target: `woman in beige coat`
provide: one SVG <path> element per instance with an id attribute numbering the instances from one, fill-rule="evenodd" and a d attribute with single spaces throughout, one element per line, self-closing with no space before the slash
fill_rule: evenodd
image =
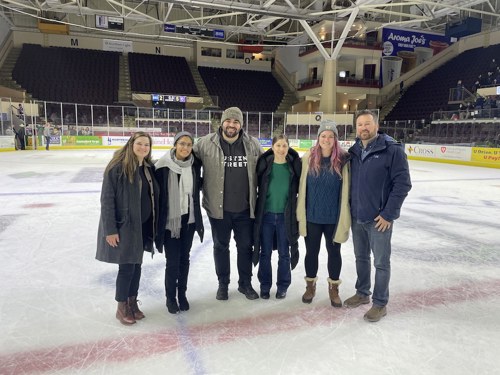
<path id="1" fill-rule="evenodd" d="M 338 139 L 338 133 L 335 123 L 329 120 L 325 120 L 320 123 L 317 143 L 302 157 L 302 172 L 299 187 L 297 210 L 297 217 L 299 224 L 299 234 L 305 237 L 306 251 L 305 262 L 306 278 L 306 291 L 301 299 L 305 303 L 311 303 L 315 295 L 321 237 L 325 238 L 328 255 L 328 280 L 330 302 L 333 307 L 342 307 L 342 302 L 339 296 L 338 288 L 341 282 L 340 275 L 342 264 L 341 251 L 341 243 L 347 242 L 351 221 L 349 203 L 349 154 L 341 148 Z"/>

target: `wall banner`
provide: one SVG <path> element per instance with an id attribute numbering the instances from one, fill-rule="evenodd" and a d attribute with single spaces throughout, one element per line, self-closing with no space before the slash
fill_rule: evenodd
<path id="1" fill-rule="evenodd" d="M 453 146 L 447 145 L 445 146 L 436 146 L 437 156 L 438 158 L 450 160 L 469 161 L 471 160 L 471 147 Z"/>
<path id="2" fill-rule="evenodd" d="M 451 38 L 443 35 L 431 34 L 416 30 L 403 30 L 388 28 L 383 28 L 382 32 L 383 52 L 383 56 L 397 56 L 399 51 L 414 51 L 416 47 L 427 47 L 433 49 L 434 54 L 438 53 L 443 49 L 447 47 L 451 44 Z"/>
<path id="3" fill-rule="evenodd" d="M 384 28 L 382 32 L 383 51 L 381 61 L 381 74 L 383 86 L 397 79 L 402 75 L 413 69 L 431 58 L 448 47 L 451 42 L 450 38 L 443 35 L 431 34 L 418 31 L 402 30 L 388 28 Z"/>
<path id="4" fill-rule="evenodd" d="M 105 51 L 124 52 L 126 53 L 133 52 L 133 42 L 131 41 L 115 40 L 107 39 L 103 39 L 103 50 Z"/>
<path id="5" fill-rule="evenodd" d="M 472 147 L 472 153 L 471 160 L 475 162 L 480 162 L 485 164 L 492 165 L 500 166 L 500 148 L 482 148 Z"/>
<path id="6" fill-rule="evenodd" d="M 259 142 L 262 147 L 268 148 L 272 147 L 272 139 L 263 138 L 259 138 Z"/>
<path id="7" fill-rule="evenodd" d="M 412 144 L 405 144 L 405 153 L 409 156 L 419 157 L 432 158 L 437 158 L 436 149 L 439 146 L 434 145 Z"/>
<path id="8" fill-rule="evenodd" d="M 130 137 L 126 136 L 103 136 L 102 139 L 102 145 L 107 146 L 124 146 L 127 142 Z"/>
<path id="9" fill-rule="evenodd" d="M 98 146 L 102 145 L 102 142 L 101 137 L 95 136 L 63 136 L 62 138 L 62 142 L 63 146 Z"/>

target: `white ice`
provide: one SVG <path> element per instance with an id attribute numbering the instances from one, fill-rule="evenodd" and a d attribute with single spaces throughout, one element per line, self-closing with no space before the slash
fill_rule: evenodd
<path id="1" fill-rule="evenodd" d="M 0 374 L 40 373 L 45 374 L 437 374 L 499 374 L 500 316 L 500 170 L 414 161 L 410 161 L 413 187 L 395 224 L 393 239 L 391 293 L 387 317 L 377 323 L 367 323 L 362 318 L 369 305 L 353 309 L 335 309 L 330 306 L 327 289 L 326 250 L 321 250 L 317 295 L 311 305 L 302 304 L 305 249 L 301 238 L 301 260 L 292 274 L 292 283 L 285 300 L 276 300 L 272 289 L 271 299 L 250 301 L 237 291 L 236 251 L 231 247 L 232 273 L 229 301 L 216 301 L 217 280 L 213 263 L 210 225 L 205 217 L 205 241 L 201 244 L 196 236 L 193 244 L 188 292 L 191 309 L 178 315 L 166 312 L 163 283 L 165 259 L 162 254 L 144 258 L 140 296 L 146 319 L 130 327 L 122 326 L 115 318 L 114 286 L 117 266 L 94 260 L 102 172 L 113 150 L 43 151 L 0 152 Z M 341 296 L 344 300 L 353 294 L 356 277 L 352 244 L 350 239 L 342 248 L 343 260 Z M 258 280 L 254 275 L 253 286 L 258 290 Z M 165 151 L 155 150 L 155 158 Z"/>

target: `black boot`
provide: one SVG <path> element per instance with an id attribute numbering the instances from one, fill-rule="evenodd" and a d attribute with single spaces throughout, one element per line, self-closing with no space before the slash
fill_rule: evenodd
<path id="1" fill-rule="evenodd" d="M 167 298 L 167 300 L 166 305 L 169 313 L 174 314 L 178 314 L 180 310 L 176 299 L 175 298 L 171 299 Z"/>
<path id="2" fill-rule="evenodd" d="M 179 307 L 181 311 L 188 311 L 190 307 L 189 303 L 186 297 L 187 284 L 188 280 L 189 268 L 189 252 L 186 260 L 182 261 L 180 265 L 180 269 L 179 276 L 177 282 L 177 293 L 178 297 Z"/>
<path id="3" fill-rule="evenodd" d="M 190 307 L 188 300 L 187 300 L 185 291 L 183 292 L 179 291 L 178 294 L 178 299 L 179 307 L 180 311 L 188 311 Z"/>
<path id="4" fill-rule="evenodd" d="M 217 291 L 216 298 L 218 300 L 228 300 L 228 285 L 224 284 L 219 284 L 219 287 Z"/>

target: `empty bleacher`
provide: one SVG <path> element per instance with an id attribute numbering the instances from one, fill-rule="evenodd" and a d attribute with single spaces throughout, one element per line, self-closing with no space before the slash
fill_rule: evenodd
<path id="1" fill-rule="evenodd" d="M 430 121 L 433 112 L 450 110 L 454 110 L 457 105 L 448 105 L 449 92 L 451 88 L 455 88 L 458 80 L 462 80 L 465 87 L 469 90 L 477 79 L 480 74 L 484 75 L 487 71 L 492 58 L 498 59 L 500 55 L 500 45 L 495 45 L 485 48 L 479 48 L 466 51 L 435 70 L 414 84 L 410 86 L 392 110 L 385 118 L 386 121 L 407 120 L 421 120 Z"/>
<path id="2" fill-rule="evenodd" d="M 119 53 L 115 52 L 55 47 L 44 47 L 32 44 L 24 44 L 12 73 L 13 79 L 36 99 L 50 101 L 95 104 L 112 104 L 118 100 Z"/>
<path id="3" fill-rule="evenodd" d="M 257 112 L 275 112 L 283 98 L 284 93 L 283 89 L 270 72 L 253 71 L 207 67 L 197 67 L 211 96 L 219 97 L 219 107 L 223 109 L 234 106 L 238 107 L 244 111 Z"/>
<path id="4" fill-rule="evenodd" d="M 484 145 L 491 146 L 499 141 L 500 131 L 500 123 L 488 122 L 466 122 L 446 123 L 434 123 L 430 124 L 417 135 L 416 140 L 417 141 L 442 144 L 461 144 Z"/>
<path id="5" fill-rule="evenodd" d="M 137 53 L 129 53 L 128 56 L 131 85 L 132 92 L 186 95 L 198 96 L 199 94 L 187 61 L 184 57 L 180 57 L 156 55 Z"/>

